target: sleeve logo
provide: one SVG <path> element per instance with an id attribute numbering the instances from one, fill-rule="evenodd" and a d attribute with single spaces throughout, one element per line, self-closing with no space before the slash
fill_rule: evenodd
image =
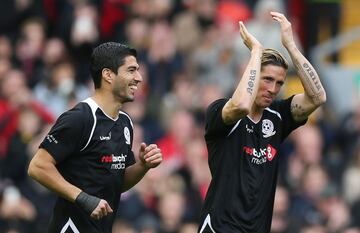
<path id="1" fill-rule="evenodd" d="M 47 139 L 50 143 L 54 143 L 57 144 L 58 142 L 53 135 L 49 134 L 46 136 L 46 141 Z"/>
<path id="2" fill-rule="evenodd" d="M 130 145 L 130 132 L 128 127 L 125 127 L 124 130 L 124 135 L 126 144 Z"/>

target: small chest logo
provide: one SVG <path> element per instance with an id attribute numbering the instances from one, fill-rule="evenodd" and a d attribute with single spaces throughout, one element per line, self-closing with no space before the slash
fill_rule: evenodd
<path id="1" fill-rule="evenodd" d="M 248 133 L 253 133 L 254 129 L 254 128 L 251 124 L 250 127 L 247 123 L 246 125 L 246 129 Z"/>
<path id="2" fill-rule="evenodd" d="M 274 131 L 274 126 L 271 120 L 265 119 L 262 122 L 262 129 L 263 137 L 266 138 L 270 137 L 276 134 L 276 131 Z"/>
<path id="3" fill-rule="evenodd" d="M 124 131 L 124 135 L 126 144 L 130 145 L 130 132 L 127 126 L 126 128 L 125 126 Z"/>
<path id="4" fill-rule="evenodd" d="M 107 141 L 111 139 L 111 133 L 110 131 L 108 136 L 100 136 L 100 140 L 103 141 Z"/>

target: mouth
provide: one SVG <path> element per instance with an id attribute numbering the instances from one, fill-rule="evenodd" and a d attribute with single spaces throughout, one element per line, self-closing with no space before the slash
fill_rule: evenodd
<path id="1" fill-rule="evenodd" d="M 268 102 L 270 102 L 274 99 L 272 97 L 268 96 L 263 96 L 263 98 Z"/>
<path id="2" fill-rule="evenodd" d="M 132 90 L 134 93 L 138 88 L 136 84 L 130 84 L 129 86 L 130 90 Z"/>

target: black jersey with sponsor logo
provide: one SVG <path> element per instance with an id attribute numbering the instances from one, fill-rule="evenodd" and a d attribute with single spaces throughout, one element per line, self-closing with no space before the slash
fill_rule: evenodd
<path id="1" fill-rule="evenodd" d="M 270 232 L 271 223 L 279 160 L 279 147 L 288 134 L 306 122 L 298 123 L 294 122 L 290 110 L 291 98 L 285 100 L 275 101 L 269 107 L 265 109 L 259 122 L 254 122 L 248 116 L 231 125 L 225 125 L 222 119 L 222 110 L 228 99 L 217 100 L 209 106 L 206 115 L 205 138 L 209 154 L 208 161 L 212 176 L 212 180 L 207 194 L 201 214 L 201 221 L 199 232 L 246 233 L 263 233 Z"/>
<path id="2" fill-rule="evenodd" d="M 89 194 L 100 198 L 106 200 L 114 211 L 113 214 L 107 216 L 99 220 L 95 220 L 72 203 L 60 197 L 58 199 L 55 205 L 49 231 L 56 233 L 63 232 L 110 233 L 119 202 L 125 168 L 135 162 L 134 155 L 132 151 L 133 129 L 132 122 L 127 114 L 120 112 L 117 119 L 113 119 L 106 115 L 92 99 L 88 98 L 60 116 L 40 146 L 46 150 L 53 156 L 57 163 L 56 167 L 64 178 L 69 182 Z"/>

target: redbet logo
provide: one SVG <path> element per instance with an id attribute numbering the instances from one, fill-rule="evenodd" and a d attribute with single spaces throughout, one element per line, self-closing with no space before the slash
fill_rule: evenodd
<path id="1" fill-rule="evenodd" d="M 111 169 L 125 169 L 125 162 L 127 155 L 125 155 L 121 154 L 120 156 L 116 156 L 113 154 L 109 155 L 103 155 L 101 158 L 101 162 L 104 163 L 111 163 Z"/>
<path id="2" fill-rule="evenodd" d="M 277 150 L 274 148 L 269 144 L 268 144 L 266 148 L 260 148 L 258 152 L 256 148 L 253 148 L 245 146 L 244 147 L 243 149 L 246 154 L 254 156 L 251 158 L 251 162 L 256 164 L 260 164 L 264 163 L 268 161 L 272 161 L 272 159 L 276 156 Z"/>

